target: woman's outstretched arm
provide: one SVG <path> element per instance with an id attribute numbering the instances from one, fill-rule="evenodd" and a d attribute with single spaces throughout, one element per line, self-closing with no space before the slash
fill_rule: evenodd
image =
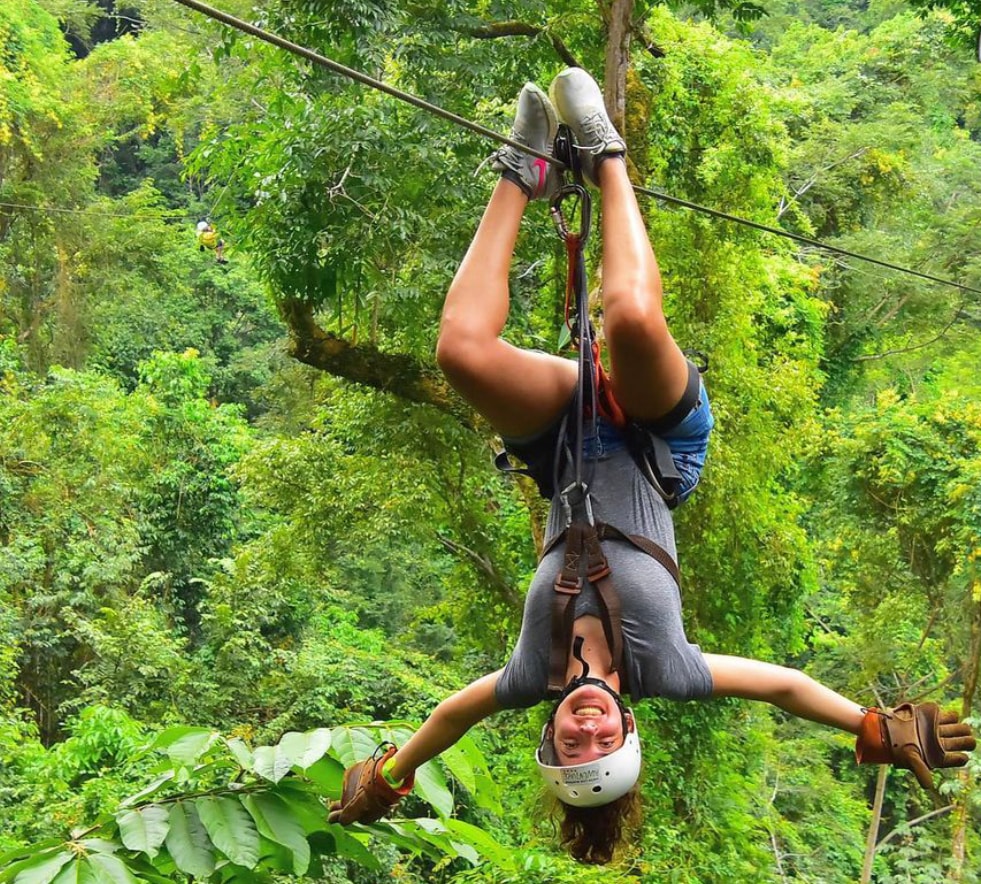
<path id="1" fill-rule="evenodd" d="M 419 729 L 396 753 L 390 772 L 393 777 L 402 780 L 423 764 L 454 744 L 474 725 L 488 716 L 500 710 L 495 694 L 495 688 L 501 671 L 497 670 L 477 680 L 440 703 Z"/>
<path id="2" fill-rule="evenodd" d="M 860 732 L 864 714 L 862 707 L 795 669 L 745 658 L 705 653 L 705 659 L 713 678 L 713 696 L 729 696 L 766 701 L 797 716 L 834 727 L 855 734 Z"/>

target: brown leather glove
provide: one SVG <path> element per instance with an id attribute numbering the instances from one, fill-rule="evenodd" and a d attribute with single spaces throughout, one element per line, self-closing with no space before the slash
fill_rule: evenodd
<path id="1" fill-rule="evenodd" d="M 873 708 L 867 710 L 856 743 L 856 758 L 859 763 L 890 763 L 899 768 L 912 770 L 923 788 L 933 790 L 932 769 L 964 766 L 969 759 L 965 753 L 975 749 L 976 741 L 970 726 L 960 721 L 955 712 L 942 712 L 936 703 L 915 704 L 905 703 L 893 709 L 880 710 Z"/>
<path id="2" fill-rule="evenodd" d="M 414 783 L 414 773 L 409 775 L 398 788 L 393 788 L 385 779 L 382 773 L 383 764 L 396 753 L 397 747 L 390 743 L 378 747 L 386 750 L 380 757 L 377 751 L 373 756 L 349 767 L 344 774 L 340 801 L 330 804 L 328 822 L 346 825 L 356 822 L 368 823 L 377 821 L 397 806 L 401 799 L 410 792 Z"/>

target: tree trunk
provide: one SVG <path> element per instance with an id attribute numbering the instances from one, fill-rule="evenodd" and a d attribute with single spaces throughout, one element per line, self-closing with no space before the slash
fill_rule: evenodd
<path id="1" fill-rule="evenodd" d="M 631 20 L 634 8 L 634 0 L 613 0 L 603 10 L 607 31 L 604 78 L 604 97 L 607 110 L 615 127 L 626 137 L 626 80 L 630 57 Z"/>

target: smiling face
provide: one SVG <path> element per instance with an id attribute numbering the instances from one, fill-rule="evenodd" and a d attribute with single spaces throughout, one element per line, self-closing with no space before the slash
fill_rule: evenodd
<path id="1" fill-rule="evenodd" d="M 559 766 L 567 766 L 587 763 L 614 752 L 622 746 L 625 736 L 621 711 L 613 696 L 598 686 L 584 685 L 568 695 L 556 709 L 553 719 L 552 741 Z M 627 713 L 628 728 L 633 729 L 631 716 Z"/>

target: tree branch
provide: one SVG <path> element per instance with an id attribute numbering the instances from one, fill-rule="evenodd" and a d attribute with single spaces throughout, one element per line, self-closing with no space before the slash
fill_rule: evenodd
<path id="1" fill-rule="evenodd" d="M 497 39 L 516 36 L 536 37 L 544 36 L 548 39 L 556 53 L 566 65 L 576 67 L 581 66 L 578 60 L 560 38 L 549 32 L 546 28 L 517 21 L 503 21 L 462 29 L 462 32 L 476 39 Z"/>
<path id="2" fill-rule="evenodd" d="M 477 429 L 478 416 L 455 392 L 434 367 L 405 354 L 385 353 L 370 345 L 354 344 L 321 328 L 316 322 L 312 305 L 297 299 L 283 299 L 278 304 L 289 331 L 289 355 L 301 362 L 336 376 L 398 396 L 409 401 L 431 406 L 451 416 L 468 429 Z"/>
<path id="3" fill-rule="evenodd" d="M 940 808 L 935 809 L 913 820 L 898 826 L 891 831 L 877 843 L 876 848 L 877 851 L 890 841 L 896 835 L 924 822 L 941 815 L 948 813 L 954 809 L 955 805 L 951 804 Z"/>

